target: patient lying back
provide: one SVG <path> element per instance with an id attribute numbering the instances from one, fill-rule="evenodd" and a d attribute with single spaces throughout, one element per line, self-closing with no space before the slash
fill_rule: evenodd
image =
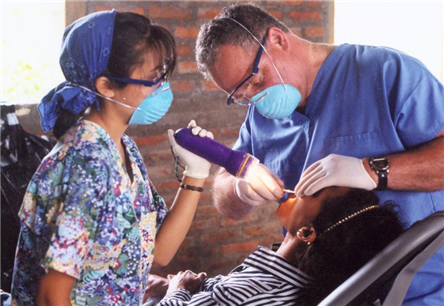
<path id="1" fill-rule="evenodd" d="M 277 216 L 287 231 L 284 239 L 276 252 L 261 246 L 240 265 L 226 276 L 220 275 L 214 278 L 207 278 L 205 273 L 196 274 L 190 271 L 182 272 L 174 276 L 168 276 L 169 284 L 167 294 L 158 305 L 312 305 L 316 305 L 325 297 L 398 236 L 402 233 L 402 225 L 394 211 L 394 205 L 387 203 L 380 207 L 378 198 L 372 191 L 339 187 L 328 187 L 309 197 L 291 197 L 282 203 L 277 211 Z"/>

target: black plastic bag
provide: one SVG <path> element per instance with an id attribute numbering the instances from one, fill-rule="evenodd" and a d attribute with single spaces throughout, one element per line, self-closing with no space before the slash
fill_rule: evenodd
<path id="1" fill-rule="evenodd" d="M 15 253 L 20 227 L 20 222 L 17 214 L 21 206 L 24 195 L 28 184 L 34 173 L 44 157 L 49 153 L 55 143 L 51 139 L 30 134 L 21 127 L 17 118 L 14 105 L 2 105 L 1 108 L 1 254 L 1 286 L 4 291 L 10 292 Z"/>

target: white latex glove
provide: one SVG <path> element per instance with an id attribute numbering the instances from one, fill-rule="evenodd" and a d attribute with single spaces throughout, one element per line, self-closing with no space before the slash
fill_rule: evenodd
<path id="1" fill-rule="evenodd" d="M 236 183 L 235 187 L 237 196 L 244 202 L 250 205 L 254 206 L 258 206 L 263 204 L 269 201 L 276 201 L 283 197 L 283 183 L 278 176 L 271 172 L 267 167 L 262 164 L 258 164 L 256 171 L 248 183 L 240 179 L 236 179 Z"/>
<path id="2" fill-rule="evenodd" d="M 370 176 L 365 169 L 362 160 L 357 158 L 338 155 L 335 154 L 331 154 L 326 157 L 316 162 L 306 169 L 302 175 L 300 181 L 295 188 L 295 191 L 298 197 L 309 196 L 326 187 L 333 186 L 338 186 L 358 188 L 369 190 L 375 189 L 377 185 Z"/>
<path id="3" fill-rule="evenodd" d="M 180 146 L 175 140 L 174 135 L 174 131 L 170 129 L 168 131 L 169 140 L 174 152 L 174 154 L 178 156 L 185 167 L 184 175 L 195 178 L 207 178 L 209 174 L 211 163 L 204 159 Z M 208 137 L 214 139 L 212 132 L 210 132 L 196 125 L 195 120 L 191 120 L 189 124 L 188 123 L 188 128 L 191 128 L 193 135 L 198 135 L 201 137 Z"/>

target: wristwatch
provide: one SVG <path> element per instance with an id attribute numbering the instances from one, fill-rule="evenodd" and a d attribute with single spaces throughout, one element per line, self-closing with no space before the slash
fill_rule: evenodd
<path id="1" fill-rule="evenodd" d="M 369 161 L 370 168 L 373 169 L 378 176 L 378 184 L 376 190 L 384 190 L 387 188 L 388 176 L 389 169 L 390 163 L 388 159 L 383 157 L 378 157 L 380 158 L 371 158 Z"/>

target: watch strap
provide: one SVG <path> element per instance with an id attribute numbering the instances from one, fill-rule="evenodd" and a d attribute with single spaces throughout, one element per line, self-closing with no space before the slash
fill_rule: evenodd
<path id="1" fill-rule="evenodd" d="M 378 176 L 378 184 L 376 190 L 383 190 L 387 189 L 388 179 L 388 170 L 378 170 L 376 172 Z"/>
<path id="2" fill-rule="evenodd" d="M 377 186 L 375 190 L 383 190 L 387 189 L 388 181 L 388 177 L 389 167 L 390 163 L 389 160 L 383 157 L 379 157 L 381 158 L 372 158 L 369 160 L 370 168 L 374 170 L 378 177 L 378 182 Z M 384 162 L 383 166 L 379 163 Z"/>

